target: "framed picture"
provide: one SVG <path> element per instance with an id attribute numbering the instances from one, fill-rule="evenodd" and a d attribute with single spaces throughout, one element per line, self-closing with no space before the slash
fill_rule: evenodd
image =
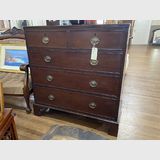
<path id="1" fill-rule="evenodd" d="M 28 63 L 28 56 L 27 51 L 25 46 L 1 46 L 0 61 L 0 69 L 10 71 L 20 71 L 19 68 L 19 67 L 21 64 L 25 64 Z"/>

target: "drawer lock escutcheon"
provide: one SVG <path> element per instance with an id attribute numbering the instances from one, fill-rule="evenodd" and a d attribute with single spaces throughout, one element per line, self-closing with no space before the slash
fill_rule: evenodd
<path id="1" fill-rule="evenodd" d="M 42 38 L 42 43 L 44 44 L 48 44 L 49 42 L 49 38 L 45 36 L 45 37 Z"/>
<path id="2" fill-rule="evenodd" d="M 93 46 L 94 48 L 98 43 L 99 45 L 100 40 L 95 34 L 90 40 L 90 42 Z"/>

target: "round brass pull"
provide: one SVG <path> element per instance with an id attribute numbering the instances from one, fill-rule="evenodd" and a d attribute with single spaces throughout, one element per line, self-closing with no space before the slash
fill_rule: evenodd
<path id="1" fill-rule="evenodd" d="M 48 96 L 48 98 L 51 102 L 52 101 L 56 98 L 51 94 Z"/>
<path id="2" fill-rule="evenodd" d="M 89 82 L 90 87 L 94 88 L 97 87 L 97 82 L 94 80 L 93 80 Z"/>
<path id="3" fill-rule="evenodd" d="M 98 60 L 90 60 L 90 64 L 93 65 L 93 66 L 98 64 Z"/>
<path id="4" fill-rule="evenodd" d="M 45 37 L 42 38 L 42 43 L 44 44 L 48 44 L 49 42 L 49 38 L 45 36 Z"/>
<path id="5" fill-rule="evenodd" d="M 49 56 L 45 56 L 44 59 L 44 61 L 48 63 L 52 61 L 50 60 L 53 59 Z"/>
<path id="6" fill-rule="evenodd" d="M 53 80 L 53 76 L 49 75 L 48 75 L 46 79 L 48 80 L 46 81 L 52 81 Z"/>
<path id="7" fill-rule="evenodd" d="M 96 103 L 95 102 L 91 102 L 89 105 L 89 106 L 91 109 L 95 109 L 96 107 Z"/>
<path id="8" fill-rule="evenodd" d="M 97 46 L 95 45 L 99 44 L 100 40 L 95 34 L 94 37 L 92 37 L 90 41 L 93 46 Z"/>

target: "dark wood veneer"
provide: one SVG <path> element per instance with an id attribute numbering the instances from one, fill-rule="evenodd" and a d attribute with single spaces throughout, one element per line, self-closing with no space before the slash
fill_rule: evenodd
<path id="1" fill-rule="evenodd" d="M 70 26 L 48 26 L 26 27 L 24 28 L 31 70 L 31 74 L 33 82 L 32 84 L 35 98 L 34 109 L 35 115 L 41 115 L 44 108 L 50 108 L 58 110 L 99 120 L 105 123 L 107 131 L 110 134 L 116 136 L 118 132 L 118 126 L 119 122 L 121 95 L 120 96 L 121 91 L 127 45 L 129 26 L 128 24 L 121 24 L 119 25 L 92 25 Z M 96 46 L 98 49 L 98 65 L 91 65 L 90 61 L 92 45 L 90 41 L 95 35 L 100 41 Z M 95 81 L 97 83 L 94 87 L 88 82 Z M 49 60 L 48 62 L 45 61 L 46 55 Z M 48 76 L 49 80 L 46 80 Z"/>
<path id="2" fill-rule="evenodd" d="M 90 39 L 95 35 L 102 38 L 100 38 L 100 43 L 96 46 L 99 48 L 112 48 L 121 49 L 125 48 L 124 37 L 126 36 L 122 33 L 124 32 L 104 32 L 95 30 L 89 31 L 91 30 L 81 31 L 83 30 L 75 31 L 61 31 L 61 32 L 52 30 L 54 31 L 50 32 L 46 31 L 38 32 L 32 32 L 28 33 L 27 37 L 29 46 L 37 47 L 41 47 L 41 46 L 45 47 L 60 48 L 83 48 L 88 49 L 92 47 L 92 44 L 90 43 Z M 49 39 L 49 41 L 47 44 L 43 44 L 42 42 L 42 38 L 45 37 L 46 35 Z"/>
<path id="3" fill-rule="evenodd" d="M 101 117 L 109 117 L 114 120 L 116 120 L 118 115 L 118 105 L 119 101 L 118 100 L 114 100 L 107 97 L 97 96 L 89 94 L 83 94 L 79 92 L 73 92 L 66 90 L 63 89 L 63 90 L 52 87 L 48 88 L 47 87 L 43 87 L 35 86 L 34 89 L 35 97 L 35 101 L 37 104 L 41 104 L 53 106 L 57 106 L 61 108 L 67 109 L 75 111 L 79 111 L 93 115 L 97 115 Z M 93 109 L 89 107 L 89 105 L 92 101 L 93 102 L 96 104 L 96 108 Z M 47 96 L 52 95 L 56 98 L 53 100 L 49 100 Z"/>
<path id="4" fill-rule="evenodd" d="M 85 91 L 90 92 L 109 95 L 117 97 L 119 97 L 120 93 L 120 88 L 121 82 L 119 78 L 120 77 L 108 76 L 105 74 L 87 73 L 79 72 L 75 72 L 66 70 L 62 70 L 43 68 L 39 67 L 38 71 L 36 67 L 32 67 L 33 81 L 34 84 L 48 85 L 53 86 L 59 87 L 66 88 L 81 90 Z M 91 87 L 89 83 L 94 80 L 95 82 L 96 80 L 97 86 L 95 87 Z M 54 78 L 50 81 L 47 80 L 48 76 L 52 76 Z"/>
<path id="5" fill-rule="evenodd" d="M 99 50 L 98 53 L 98 65 L 94 66 L 93 67 L 90 63 L 91 49 L 89 50 L 59 50 L 40 48 L 41 49 L 38 48 L 33 50 L 29 50 L 30 64 L 31 65 L 38 65 L 43 67 L 47 67 L 53 68 L 57 67 L 58 68 L 63 68 L 77 70 L 84 70 L 98 72 L 107 72 L 111 73 L 120 74 L 121 70 L 121 65 L 124 52 L 125 51 L 105 51 Z M 46 56 L 50 56 L 51 58 L 51 62 L 47 63 L 43 60 Z M 105 58 L 105 62 L 104 60 Z"/>

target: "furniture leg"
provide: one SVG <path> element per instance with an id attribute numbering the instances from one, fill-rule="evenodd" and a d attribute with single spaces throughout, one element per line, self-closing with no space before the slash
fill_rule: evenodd
<path id="1" fill-rule="evenodd" d="M 24 87 L 24 97 L 26 102 L 27 108 L 26 109 L 26 113 L 31 113 L 32 110 L 30 106 L 30 92 L 28 87 Z"/>
<path id="2" fill-rule="evenodd" d="M 30 106 L 30 96 L 33 91 L 33 90 L 29 88 L 29 68 L 28 70 L 29 66 L 28 64 L 23 64 L 20 66 L 20 70 L 23 71 L 25 71 L 25 82 L 23 90 L 24 96 L 26 103 L 27 106 L 26 111 L 27 113 L 31 113 L 32 110 Z"/>
<path id="3" fill-rule="evenodd" d="M 12 121 L 11 128 L 12 126 L 13 138 L 14 140 L 18 140 L 18 136 L 15 123 L 14 119 L 14 115 L 11 116 L 13 116 Z"/>
<path id="4" fill-rule="evenodd" d="M 33 107 L 34 115 L 39 116 L 43 115 L 42 114 L 42 112 L 43 108 L 40 107 L 34 104 L 33 103 Z"/>
<path id="5" fill-rule="evenodd" d="M 3 118 L 0 122 L 0 140 L 18 140 L 18 137 L 15 124 L 14 117 L 13 112 L 12 114 L 12 109 L 8 109 L 10 108 L 6 109 L 5 108 Z"/>
<path id="6" fill-rule="evenodd" d="M 118 133 L 118 125 L 119 127 L 118 123 L 112 123 L 114 124 L 111 123 L 103 122 L 101 129 L 102 130 L 106 131 L 108 134 L 113 136 L 117 137 Z"/>
<path id="7" fill-rule="evenodd" d="M 49 112 L 50 108 L 46 107 L 48 108 L 44 107 L 40 107 L 39 105 L 33 104 L 33 107 L 34 115 L 40 116 L 45 113 Z"/>

